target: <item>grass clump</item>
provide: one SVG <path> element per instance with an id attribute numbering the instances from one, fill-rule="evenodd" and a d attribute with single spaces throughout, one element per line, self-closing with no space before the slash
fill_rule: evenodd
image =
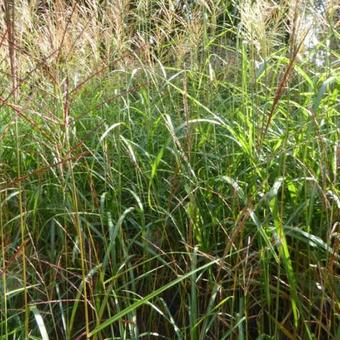
<path id="1" fill-rule="evenodd" d="M 0 334 L 3 339 L 135 339 L 139 338 L 196 339 L 335 339 L 340 336 L 339 263 L 340 192 L 339 179 L 340 158 L 339 77 L 336 8 L 330 1 L 323 9 L 308 10 L 305 2 L 203 1 L 198 2 L 152 1 L 47 1 L 6 1 L 1 26 L 1 61 L 0 199 L 1 281 Z M 312 34 L 318 37 L 318 43 L 306 45 Z M 323 24 L 316 31 L 310 18 Z"/>

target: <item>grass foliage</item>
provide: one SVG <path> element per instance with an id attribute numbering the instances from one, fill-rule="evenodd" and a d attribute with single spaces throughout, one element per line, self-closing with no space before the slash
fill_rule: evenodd
<path id="1" fill-rule="evenodd" d="M 9 0 L 3 2 L 0 30 L 1 89 L 0 102 L 0 267 L 0 329 L 1 339 L 226 339 L 340 339 L 340 150 L 338 10 L 334 1 L 313 11 L 309 1 L 227 1 L 121 0 L 45 1 Z M 307 45 L 316 24 L 319 30 L 317 44 Z M 308 9 L 313 21 L 304 26 L 302 22 Z"/>

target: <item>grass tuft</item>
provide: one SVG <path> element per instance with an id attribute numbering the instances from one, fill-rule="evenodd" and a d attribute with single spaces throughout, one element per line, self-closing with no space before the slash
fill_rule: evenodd
<path id="1" fill-rule="evenodd" d="M 115 1 L 48 1 L 8 0 L 3 3 L 3 14 L 0 18 L 0 211 L 0 334 L 1 339 L 154 339 L 336 339 L 340 337 L 340 184 L 339 180 L 340 154 L 338 8 L 332 0 L 318 5 L 305 1 L 148 1 L 119 0 Z"/>

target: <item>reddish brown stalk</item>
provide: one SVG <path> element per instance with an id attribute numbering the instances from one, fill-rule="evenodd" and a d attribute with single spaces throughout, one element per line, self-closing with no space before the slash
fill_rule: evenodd
<path id="1" fill-rule="evenodd" d="M 30 77 L 37 69 L 41 67 L 46 70 L 47 69 L 48 71 L 48 67 L 46 63 L 48 59 L 49 59 L 55 54 L 58 52 L 58 49 L 54 51 L 41 61 L 37 63 L 35 67 L 28 71 L 25 77 L 21 79 L 20 80 L 8 95 L 5 99 L 3 99 L 1 105 L 0 103 L 0 108 L 6 103 L 9 98 L 13 96 L 13 95 Z M 49 71 L 49 75 L 56 84 L 56 80 L 50 72 Z"/>
<path id="2" fill-rule="evenodd" d="M 69 60 L 68 59 L 71 54 L 71 53 L 74 49 L 76 45 L 77 40 L 81 38 L 81 37 L 84 33 L 91 21 L 92 17 L 90 17 L 84 26 L 81 31 L 77 36 L 73 42 L 66 56 L 65 55 L 65 60 Z"/>
<path id="3" fill-rule="evenodd" d="M 56 59 L 57 61 L 60 60 L 62 47 L 66 36 L 67 31 L 72 19 L 72 17 L 74 13 L 76 8 L 77 3 L 76 0 L 72 6 L 72 8 L 71 13 L 68 19 L 63 32 L 62 38 L 59 45 L 58 50 L 57 58 Z"/>
<path id="4" fill-rule="evenodd" d="M 34 120 L 29 117 L 25 114 L 23 113 L 23 109 L 19 106 L 18 105 L 7 102 L 6 100 L 0 97 L 0 102 L 2 106 L 5 105 L 12 109 L 17 115 L 25 119 L 34 129 L 34 130 L 38 131 L 43 135 L 49 140 L 52 141 L 50 137 L 44 130 L 40 129 L 34 121 Z M 42 118 L 45 118 L 50 120 L 52 119 L 43 116 Z M 56 122 L 55 120 L 54 123 Z"/>
<path id="5" fill-rule="evenodd" d="M 248 203 L 246 207 L 243 208 L 238 217 L 236 223 L 235 221 L 235 226 L 227 244 L 226 244 L 223 255 L 222 259 L 223 258 L 227 257 L 232 248 L 237 237 L 241 234 L 244 227 L 251 214 L 252 208 L 252 203 Z M 218 270 L 216 277 L 216 282 L 219 282 L 223 266 L 221 265 Z"/>
<path id="6" fill-rule="evenodd" d="M 24 253 L 24 250 L 29 241 L 29 239 L 25 239 L 18 247 L 17 246 L 13 254 L 9 260 L 7 260 L 5 265 L 3 269 L 1 269 L 0 274 L 1 275 L 7 271 L 10 266 L 18 257 Z"/>
<path id="7" fill-rule="evenodd" d="M 269 127 L 271 123 L 274 113 L 276 109 L 284 91 L 286 85 L 292 72 L 298 53 L 301 48 L 304 41 L 308 33 L 308 30 L 307 30 L 301 41 L 295 50 L 286 69 L 280 82 L 278 86 L 275 94 L 273 103 L 270 110 L 264 129 L 262 129 L 260 141 L 261 146 L 262 142 L 266 135 Z"/>
<path id="8" fill-rule="evenodd" d="M 6 183 L 6 185 L 0 188 L 0 190 L 5 190 L 11 187 L 12 186 L 22 182 L 34 175 L 40 175 L 60 165 L 62 165 L 72 160 L 78 160 L 90 154 L 89 151 L 85 151 L 75 156 L 65 158 L 60 161 L 50 164 L 47 166 L 38 168 L 31 172 L 25 175 L 15 178 L 13 181 Z"/>
<path id="9" fill-rule="evenodd" d="M 0 47 L 3 45 L 5 40 L 7 36 L 8 30 L 7 32 L 7 28 L 6 26 L 5 31 L 2 36 L 0 40 Z"/>
<path id="10" fill-rule="evenodd" d="M 70 96 L 77 92 L 80 88 L 90 80 L 101 73 L 109 67 L 109 65 L 104 65 L 97 70 L 95 71 L 86 78 L 80 83 L 77 85 L 71 90 L 70 89 L 69 96 Z M 116 62 L 117 62 L 121 60 L 127 56 L 125 55 L 123 55 L 118 58 L 117 58 L 111 63 Z"/>
<path id="11" fill-rule="evenodd" d="M 36 65 L 33 69 L 28 72 L 26 77 L 22 79 L 19 83 L 16 81 L 11 92 L 5 100 L 9 99 L 13 95 L 14 97 L 21 85 L 23 85 L 33 72 L 40 67 L 41 67 L 48 71 L 49 75 L 54 82 L 57 83 L 56 79 L 51 73 L 46 63 L 47 60 L 51 58 L 55 54 L 57 54 L 56 59 L 58 60 L 60 59 L 61 51 L 70 22 L 73 15 L 75 11 L 76 6 L 76 2 L 72 5 L 72 10 L 68 20 L 65 29 L 64 27 L 62 38 L 58 48 L 56 49 L 49 55 Z M 12 31 L 11 27 L 8 27 L 9 47 L 10 51 L 11 65 L 13 62 L 13 67 L 16 64 L 12 60 L 12 54 L 14 57 L 17 50 L 31 57 L 28 53 L 18 46 L 16 45 L 14 40 L 12 36 Z M 8 20 L 8 25 L 10 22 Z M 12 73 L 13 76 L 13 72 Z"/>

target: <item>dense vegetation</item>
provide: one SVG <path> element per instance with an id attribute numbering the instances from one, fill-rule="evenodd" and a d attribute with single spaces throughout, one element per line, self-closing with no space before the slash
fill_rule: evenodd
<path id="1" fill-rule="evenodd" d="M 250 339 L 340 339 L 340 147 L 338 13 L 335 2 L 329 1 L 316 8 L 307 1 L 243 1 L 213 0 L 189 1 L 162 0 L 50 1 L 7 0 L 3 2 L 0 30 L 1 89 L 0 102 L 0 269 L 0 339 L 7 339 Z"/>

